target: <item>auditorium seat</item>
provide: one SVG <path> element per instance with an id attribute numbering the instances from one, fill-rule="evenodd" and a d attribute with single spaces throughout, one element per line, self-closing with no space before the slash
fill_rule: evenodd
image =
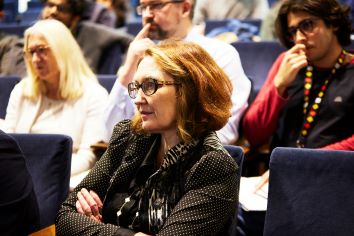
<path id="1" fill-rule="evenodd" d="M 18 143 L 26 159 L 27 165 L 33 181 L 39 207 L 40 217 L 40 229 L 44 228 L 55 223 L 56 215 L 62 202 L 66 199 L 69 191 L 69 185 L 71 161 L 72 149 L 72 139 L 68 136 L 56 134 L 10 134 Z"/>
<path id="2" fill-rule="evenodd" d="M 340 151 L 312 149 L 284 148 L 279 147 L 273 150 L 270 159 L 270 171 L 268 203 L 264 231 L 264 236 L 281 236 L 316 235 L 327 236 L 338 235 L 345 236 L 354 235 L 354 229 L 353 225 L 354 217 L 354 170 L 354 151 Z"/>
<path id="3" fill-rule="evenodd" d="M 248 77 L 252 79 L 253 90 L 253 94 L 251 94 L 251 97 L 254 98 L 261 88 L 263 84 L 267 78 L 268 73 L 273 63 L 281 52 L 285 51 L 285 49 L 281 44 L 275 41 L 264 41 L 262 42 L 236 42 L 231 44 L 236 48 L 240 56 L 241 62 L 245 73 Z"/>
<path id="4" fill-rule="evenodd" d="M 97 75 L 97 78 L 100 84 L 106 89 L 109 94 L 115 82 L 117 77 L 115 76 L 117 75 Z"/>
<path id="5" fill-rule="evenodd" d="M 11 92 L 16 84 L 20 81 L 20 78 L 15 76 L 3 76 L 5 77 L 0 77 L 0 119 L 4 119 L 6 114 L 6 110 Z"/>

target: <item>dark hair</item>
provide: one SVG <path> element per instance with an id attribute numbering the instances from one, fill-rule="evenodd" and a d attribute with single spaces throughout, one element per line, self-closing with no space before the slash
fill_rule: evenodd
<path id="1" fill-rule="evenodd" d="M 127 0 L 112 0 L 112 6 L 117 18 L 115 27 L 122 27 L 126 25 L 127 11 L 128 13 L 129 9 L 128 5 Z"/>
<path id="2" fill-rule="evenodd" d="M 279 10 L 277 18 L 275 22 L 275 27 L 276 33 L 282 44 L 288 48 L 290 48 L 295 44 L 289 39 L 288 30 L 288 17 L 289 13 L 304 12 L 317 17 L 323 20 L 327 27 L 331 26 L 337 28 L 336 35 L 339 42 L 341 46 L 346 46 L 351 43 L 350 36 L 352 29 L 351 23 L 349 17 L 350 6 L 341 5 L 335 0 L 286 0 L 282 5 Z"/>
<path id="3" fill-rule="evenodd" d="M 84 15 L 89 6 L 90 0 L 66 0 L 66 3 L 69 7 L 71 13 L 75 16 L 80 16 L 81 19 Z M 42 3 L 44 4 L 49 0 L 42 0 Z"/>

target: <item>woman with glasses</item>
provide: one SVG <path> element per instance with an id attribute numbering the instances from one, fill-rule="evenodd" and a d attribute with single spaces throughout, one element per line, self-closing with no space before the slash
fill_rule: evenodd
<path id="1" fill-rule="evenodd" d="M 128 93 L 134 101 L 137 112 L 132 120 L 124 120 L 116 125 L 107 150 L 103 156 L 89 174 L 74 190 L 63 204 L 59 212 L 56 225 L 57 235 L 209 235 L 226 235 L 222 230 L 225 225 L 229 225 L 228 219 L 234 214 L 238 198 L 239 181 L 236 177 L 238 166 L 225 150 L 214 132 L 224 126 L 230 116 L 231 102 L 231 84 L 225 74 L 206 51 L 196 44 L 168 41 L 147 49 L 139 62 L 133 81 L 128 86 Z"/>
<path id="2" fill-rule="evenodd" d="M 286 0 L 280 8 L 276 22 L 276 29 L 280 40 L 289 50 L 280 55 L 271 68 L 266 82 L 246 114 L 243 121 L 243 130 L 251 145 L 256 146 L 266 143 L 271 138 L 271 149 L 278 146 L 289 147 L 334 149 L 343 150 L 354 150 L 354 126 L 352 120 L 354 120 L 354 55 L 343 48 L 350 44 L 351 23 L 348 16 L 349 8 L 341 5 L 335 0 Z"/>
<path id="3" fill-rule="evenodd" d="M 41 20 L 25 31 L 24 44 L 24 55 L 27 68 L 27 76 L 17 84 L 11 94 L 3 127 L 5 131 L 19 133 L 56 133 L 68 135 L 73 139 L 73 153 L 72 157 L 70 186 L 74 187 L 94 164 L 96 160 L 95 154 L 91 151 L 90 146 L 104 138 L 102 116 L 108 97 L 108 93 L 98 82 L 85 60 L 79 47 L 68 28 L 61 22 L 54 20 Z"/>

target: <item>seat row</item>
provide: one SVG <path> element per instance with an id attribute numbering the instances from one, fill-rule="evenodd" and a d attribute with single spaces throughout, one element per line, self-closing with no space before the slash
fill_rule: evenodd
<path id="1" fill-rule="evenodd" d="M 11 92 L 15 86 L 20 80 L 20 78 L 15 76 L 7 76 L 5 77 L 0 77 L 0 118 L 4 119 L 6 114 L 6 110 Z M 99 81 L 99 83 L 107 90 L 108 94 L 111 90 L 115 81 L 116 81 L 116 76 L 114 75 L 98 75 L 97 77 Z"/>
<path id="2" fill-rule="evenodd" d="M 272 153 L 270 159 L 270 177 L 268 202 L 264 235 L 354 235 L 354 229 L 351 224 L 354 217 L 354 203 L 352 187 L 354 183 L 354 175 L 352 170 L 354 166 L 354 152 L 344 151 L 335 151 L 308 149 L 286 148 L 275 148 Z M 72 146 L 72 140 L 69 136 L 54 134 L 10 134 L 18 143 L 25 156 L 29 170 L 32 176 L 39 205 L 41 229 L 55 223 L 56 214 L 61 204 L 68 195 Z M 240 168 L 235 178 L 240 178 L 244 155 L 240 147 L 225 144 L 225 148 L 235 160 Z M 236 215 L 229 228 L 230 235 L 234 235 L 237 229 Z"/>

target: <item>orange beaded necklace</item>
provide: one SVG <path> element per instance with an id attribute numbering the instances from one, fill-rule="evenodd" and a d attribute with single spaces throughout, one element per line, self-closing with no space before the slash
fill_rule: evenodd
<path id="1" fill-rule="evenodd" d="M 313 66 L 309 64 L 306 69 L 305 79 L 304 84 L 304 101 L 303 108 L 304 120 L 304 124 L 300 132 L 299 137 L 297 141 L 297 147 L 303 148 L 305 140 L 308 135 L 311 128 L 314 122 L 319 109 L 323 98 L 327 89 L 328 85 L 333 77 L 337 71 L 342 65 L 344 61 L 347 52 L 343 49 L 330 73 L 330 74 L 321 87 L 319 92 L 317 96 L 312 104 L 309 109 L 309 96 L 312 88 Z"/>

